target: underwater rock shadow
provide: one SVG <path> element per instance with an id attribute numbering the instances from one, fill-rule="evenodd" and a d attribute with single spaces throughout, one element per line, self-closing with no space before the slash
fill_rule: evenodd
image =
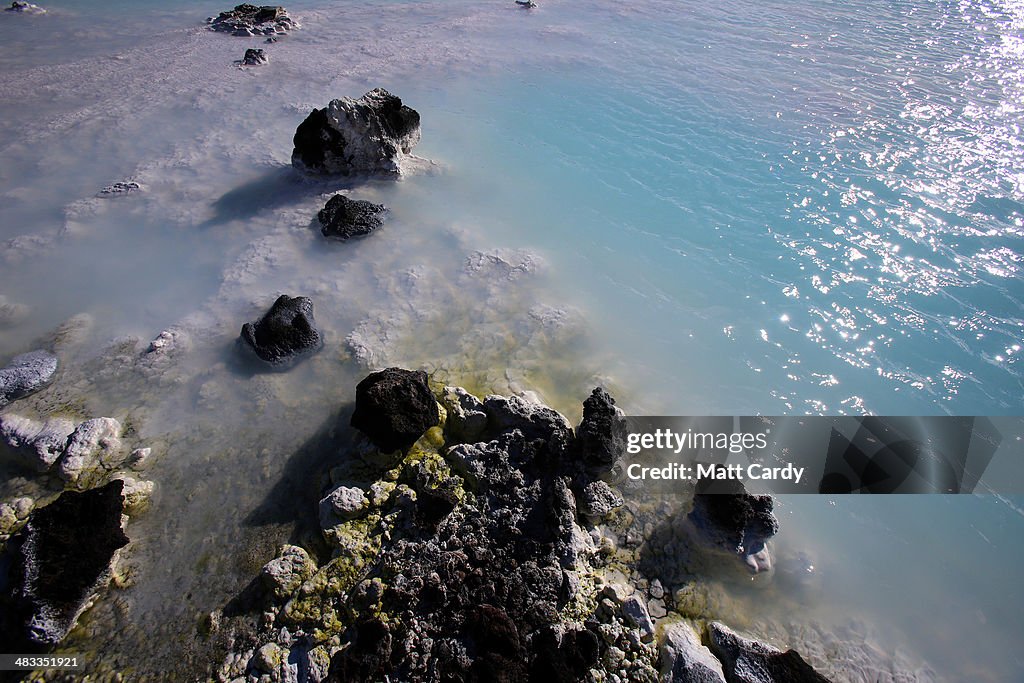
<path id="1" fill-rule="evenodd" d="M 256 507 L 242 522 L 247 526 L 256 527 L 280 524 L 293 524 L 286 543 L 315 548 L 326 545 L 320 536 L 319 516 L 316 502 L 319 498 L 320 481 L 331 460 L 338 458 L 342 445 L 350 438 L 352 428 L 348 426 L 355 404 L 346 404 L 331 414 L 316 432 L 289 457 L 279 479 Z M 224 606 L 223 614 L 228 617 L 252 613 L 260 608 L 267 598 L 265 586 L 258 575 Z"/>
<path id="2" fill-rule="evenodd" d="M 321 536 L 317 503 L 319 499 L 321 478 L 331 461 L 338 458 L 344 444 L 349 440 L 353 429 L 349 425 L 355 403 L 348 403 L 333 412 L 313 435 L 289 457 L 279 479 L 256 507 L 243 521 L 244 525 L 254 527 L 289 523 L 294 525 L 286 543 L 327 551 L 326 545 Z M 224 606 L 223 615 L 229 617 L 250 614 L 260 609 L 267 599 L 265 587 L 259 574 Z"/>
<path id="3" fill-rule="evenodd" d="M 289 165 L 270 168 L 260 177 L 246 182 L 225 193 L 213 202 L 214 216 L 198 225 L 200 229 L 209 229 L 236 220 L 251 219 L 259 213 L 292 205 L 308 197 L 352 189 L 370 179 L 354 176 L 338 176 L 312 177 L 304 175 Z"/>
<path id="4" fill-rule="evenodd" d="M 318 538 L 320 530 L 317 503 L 319 496 L 321 479 L 329 469 L 328 463 L 341 458 L 342 446 L 350 440 L 353 429 L 349 424 L 355 403 L 346 403 L 331 414 L 316 432 L 289 457 L 278 480 L 257 506 L 243 521 L 246 526 L 255 527 L 277 524 L 294 523 L 288 542 L 303 545 L 309 542 L 310 538 Z"/>

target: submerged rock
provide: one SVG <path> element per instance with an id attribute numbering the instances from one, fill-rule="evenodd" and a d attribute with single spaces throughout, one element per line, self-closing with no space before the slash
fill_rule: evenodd
<path id="1" fill-rule="evenodd" d="M 778 530 L 778 522 L 773 513 L 774 500 L 769 495 L 750 495 L 740 481 L 700 479 L 697 484 L 692 510 L 688 517 L 711 545 L 740 556 L 754 574 L 772 569 L 766 543 Z"/>
<path id="2" fill-rule="evenodd" d="M 302 356 L 315 352 L 322 347 L 322 338 L 315 326 L 312 301 L 305 297 L 291 297 L 282 294 L 275 302 L 269 311 L 260 320 L 242 325 L 241 338 L 255 353 L 259 358 L 273 366 L 283 367 Z"/>
<path id="3" fill-rule="evenodd" d="M 292 20 L 285 9 L 279 6 L 258 6 L 250 4 L 240 4 L 232 10 L 222 12 L 215 18 L 209 19 L 209 28 L 214 31 L 230 33 L 237 36 L 249 36 L 259 34 L 267 35 L 285 32 L 300 26 Z"/>
<path id="4" fill-rule="evenodd" d="M 0 295 L 0 328 L 15 326 L 27 318 L 30 311 L 29 307 L 23 304 L 11 302 L 4 296 Z"/>
<path id="5" fill-rule="evenodd" d="M 91 603 L 95 595 L 110 579 L 112 562 L 117 551 L 130 542 L 122 529 L 122 481 L 116 480 L 102 487 L 83 492 L 65 491 L 53 503 L 33 510 L 24 528 L 12 538 L 13 557 L 8 576 L 4 630 L 16 640 L 6 640 L 11 644 L 24 641 L 37 646 L 51 646 L 61 641 L 73 627 L 78 617 Z"/>
<path id="6" fill-rule="evenodd" d="M 385 206 L 362 200 L 352 200 L 340 194 L 330 198 L 324 207 L 318 214 L 318 220 L 321 226 L 321 232 L 326 237 L 342 240 L 346 240 L 352 237 L 367 235 L 381 227 L 387 210 Z"/>
<path id="7" fill-rule="evenodd" d="M 398 176 L 402 173 L 401 162 L 421 139 L 420 116 L 415 110 L 403 104 L 400 98 L 378 87 L 357 99 L 348 98 L 334 99 L 323 109 L 314 109 L 298 127 L 295 134 L 292 163 L 295 168 L 310 173 L 347 175 L 378 174 Z"/>
<path id="8" fill-rule="evenodd" d="M 428 385 L 426 372 L 412 371 L 399 368 L 388 368 L 369 375 L 358 384 L 356 390 L 356 406 L 351 419 L 351 425 L 361 431 L 382 451 L 390 452 L 410 447 L 430 428 L 439 424 L 440 417 L 437 403 Z"/>
<path id="9" fill-rule="evenodd" d="M 269 60 L 264 49 L 249 48 L 246 51 L 241 63 L 247 66 L 256 66 L 269 63 Z"/>
<path id="10" fill-rule="evenodd" d="M 723 664 L 727 680 L 731 683 L 829 683 L 829 679 L 821 675 L 794 650 L 783 651 L 764 643 L 743 637 L 719 622 L 712 622 L 708 628 L 708 637 L 711 650 Z"/>
<path id="11" fill-rule="evenodd" d="M 57 357 L 48 351 L 38 350 L 16 356 L 9 365 L 0 370 L 0 408 L 11 401 L 27 396 L 40 390 L 48 385 L 56 374 L 58 363 Z"/>

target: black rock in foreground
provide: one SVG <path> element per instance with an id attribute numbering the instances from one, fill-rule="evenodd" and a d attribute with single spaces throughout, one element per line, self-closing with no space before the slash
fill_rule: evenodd
<path id="1" fill-rule="evenodd" d="M 778 522 L 773 513 L 774 502 L 770 495 L 750 495 L 740 481 L 702 479 L 697 483 L 690 519 L 712 544 L 740 556 L 754 573 L 770 569 L 770 561 L 765 544 L 778 530 Z"/>
<path id="2" fill-rule="evenodd" d="M 318 214 L 318 218 L 323 236 L 335 239 L 346 240 L 352 237 L 367 235 L 383 225 L 383 218 L 387 211 L 385 206 L 362 200 L 352 200 L 340 194 L 330 198 L 324 207 Z"/>
<path id="3" fill-rule="evenodd" d="M 292 297 L 281 295 L 266 314 L 259 321 L 246 323 L 242 328 L 241 338 L 256 354 L 262 360 L 274 366 L 285 366 L 300 357 L 317 351 L 322 345 L 322 338 L 315 326 L 312 301 L 305 297 Z"/>
<path id="4" fill-rule="evenodd" d="M 369 375 L 358 384 L 356 390 L 356 407 L 351 419 L 351 425 L 366 434 L 373 443 L 384 452 L 391 452 L 411 446 L 430 428 L 439 424 L 438 405 L 428 385 L 426 372 L 389 368 Z"/>
<path id="5" fill-rule="evenodd" d="M 49 646 L 60 642 L 72 628 L 81 612 L 89 605 L 93 597 L 109 580 L 112 561 L 117 550 L 128 544 L 129 540 L 122 530 L 123 497 L 121 480 L 115 480 L 102 487 L 83 492 L 65 491 L 52 503 L 33 511 L 26 525 L 10 542 L 13 556 L 9 572 L 5 601 L 9 603 L 3 631 L 20 628 L 20 633 L 8 634 L 33 646 Z"/>
<path id="6" fill-rule="evenodd" d="M 400 98 L 378 87 L 357 99 L 348 98 L 334 99 L 323 109 L 314 109 L 296 129 L 292 162 L 295 168 L 309 173 L 346 175 L 375 174 L 398 176 L 402 172 L 400 162 L 420 140 L 420 116 L 415 110 L 403 104 Z"/>
<path id="7" fill-rule="evenodd" d="M 259 34 L 267 35 L 284 32 L 299 27 L 288 15 L 287 11 L 283 7 L 277 6 L 258 6 L 250 4 L 241 4 L 231 10 L 220 13 L 217 17 L 209 20 L 211 30 L 230 33 L 237 36 L 249 36 Z"/>

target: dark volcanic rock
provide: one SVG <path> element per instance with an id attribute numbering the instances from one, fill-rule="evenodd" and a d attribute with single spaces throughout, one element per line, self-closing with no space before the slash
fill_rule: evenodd
<path id="1" fill-rule="evenodd" d="M 626 441 L 626 426 L 624 418 L 620 410 L 616 408 L 614 399 L 601 387 L 594 389 L 590 397 L 584 401 L 583 418 L 577 431 L 577 446 L 584 462 L 591 467 L 610 468 L 625 451 Z"/>
<path id="2" fill-rule="evenodd" d="M 340 194 L 330 198 L 323 209 L 319 211 L 318 216 L 322 234 L 326 237 L 342 240 L 346 240 L 352 237 L 367 235 L 381 227 L 387 210 L 385 206 L 362 200 L 352 200 Z"/>
<path id="3" fill-rule="evenodd" d="M 374 444 L 385 453 L 408 448 L 430 428 L 439 424 L 439 413 L 437 403 L 428 385 L 426 372 L 389 368 L 369 375 L 358 384 L 356 390 L 356 407 L 351 419 L 351 425 L 367 435 Z"/>
<path id="4" fill-rule="evenodd" d="M 577 456 L 572 429 L 556 411 L 527 401 L 489 397 L 486 407 L 458 388 L 448 387 L 446 403 L 473 417 L 475 442 L 441 441 L 436 430 L 418 441 L 398 463 L 368 470 L 366 457 L 344 459 L 330 472 L 333 486 L 360 486 L 359 516 L 346 521 L 333 517 L 322 529 L 333 558 L 279 606 L 278 618 L 263 629 L 265 636 L 296 653 L 294 642 L 279 634 L 308 634 L 318 645 L 308 659 L 310 671 L 330 657 L 326 681 L 349 682 L 374 680 L 492 682 L 612 680 L 613 673 L 623 680 L 651 683 L 657 680 L 654 626 L 639 596 L 612 600 L 597 596 L 605 579 L 597 577 L 604 562 L 591 528 L 581 527 L 573 489 L 586 490 L 595 480 Z M 359 386 L 353 425 L 392 434 L 394 427 L 385 418 L 391 410 L 405 416 L 408 408 L 388 408 L 395 403 L 410 402 L 414 416 L 431 413 L 404 434 L 407 445 L 437 420 L 425 374 L 391 369 L 369 375 Z M 252 654 L 232 657 L 218 675 L 225 681 L 247 673 L 265 661 L 253 647 Z M 487 410 L 497 418 L 488 426 Z"/>
<path id="5" fill-rule="evenodd" d="M 395 522 L 402 537 L 384 545 L 363 579 L 381 581 L 381 612 L 389 615 L 387 633 L 376 623 L 364 639 L 364 624 L 349 628 L 341 639 L 350 646 L 333 656 L 331 681 L 375 680 L 371 676 L 383 669 L 396 680 L 525 681 L 529 680 L 578 681 L 598 659 L 601 641 L 587 629 L 559 624 L 566 567 L 574 567 L 583 534 L 574 523 L 575 509 L 558 466 L 572 461 L 563 457 L 566 445 L 538 439 L 528 441 L 516 430 L 491 442 L 454 445 L 452 458 L 462 464 L 474 487 L 441 518 L 424 525 L 417 510 L 430 484 L 420 477 L 410 480 L 418 504 Z M 456 474 L 447 478 L 462 481 Z"/>
<path id="6" fill-rule="evenodd" d="M 556 432 L 571 433 L 572 429 L 566 418 L 556 411 L 539 403 L 534 403 L 518 396 L 507 397 L 492 395 L 484 399 L 484 409 L 488 416 L 488 428 L 494 432 L 504 432 L 518 429 L 528 438 L 547 438 Z"/>
<path id="7" fill-rule="evenodd" d="M 291 297 L 282 294 L 275 302 L 269 311 L 259 321 L 247 323 L 242 327 L 241 338 L 256 354 L 259 358 L 275 366 L 284 366 L 299 357 L 317 351 L 322 345 L 322 338 L 315 326 L 312 301 L 305 297 Z"/>
<path id="8" fill-rule="evenodd" d="M 117 551 L 129 542 L 121 527 L 123 505 L 122 480 L 115 480 L 102 487 L 82 492 L 66 491 L 54 502 L 32 512 L 26 525 L 10 542 L 14 550 L 8 580 L 9 617 L 16 623 L 4 624 L 8 628 L 20 626 L 20 637 L 32 645 L 45 646 L 59 643 L 74 625 L 79 615 L 109 579 L 112 559 Z"/>
<path id="9" fill-rule="evenodd" d="M 401 175 L 401 160 L 420 140 L 420 116 L 416 111 L 402 103 L 401 99 L 378 87 L 358 99 L 346 98 L 332 100 L 325 109 L 314 109 L 298 127 L 295 134 L 292 163 L 295 168 L 311 173 L 349 175 L 358 174 Z"/>
<path id="10" fill-rule="evenodd" d="M 794 650 L 783 651 L 761 642 L 744 638 L 719 622 L 712 622 L 708 628 L 709 644 L 712 651 L 722 663 L 728 683 L 829 683 L 829 680 L 817 672 Z"/>
<path id="11" fill-rule="evenodd" d="M 269 60 L 264 49 L 250 48 L 246 50 L 246 51 L 241 63 L 248 66 L 256 66 L 268 63 Z"/>
<path id="12" fill-rule="evenodd" d="M 773 499 L 767 495 L 753 495 L 748 493 L 740 481 L 701 479 L 697 483 L 693 506 L 689 518 L 713 545 L 741 556 L 754 573 L 771 568 L 765 544 L 778 530 L 778 522 L 773 513 Z"/>
<path id="13" fill-rule="evenodd" d="M 285 9 L 279 6 L 258 6 L 250 4 L 241 4 L 231 10 L 220 13 L 217 17 L 209 20 L 211 30 L 230 33 L 239 36 L 249 36 L 259 34 L 266 35 L 285 32 L 294 28 L 298 28 L 298 24 L 291 19 Z"/>
<path id="14" fill-rule="evenodd" d="M 16 356 L 9 365 L 0 370 L 0 408 L 11 401 L 27 396 L 45 387 L 52 381 L 58 366 L 58 360 L 56 356 L 44 350 L 38 350 Z"/>
<path id="15" fill-rule="evenodd" d="M 20 0 L 14 0 L 10 7 L 6 8 L 6 11 L 10 11 L 34 14 L 42 14 L 47 13 L 45 9 L 37 5 Z"/>

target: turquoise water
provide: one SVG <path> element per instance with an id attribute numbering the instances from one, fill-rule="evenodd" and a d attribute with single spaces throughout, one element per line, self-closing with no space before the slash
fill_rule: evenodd
<path id="1" fill-rule="evenodd" d="M 242 72 L 230 63 L 260 41 L 207 34 L 200 23 L 223 8 L 196 1 L 158 8 L 142 3 L 51 2 L 46 17 L 0 16 L 0 155 L 0 242 L 25 235 L 53 236 L 53 246 L 25 254 L 5 246 L 0 294 L 33 307 L 28 321 L 0 332 L 0 356 L 11 355 L 69 316 L 86 310 L 96 318 L 95 344 L 129 333 L 145 339 L 197 312 L 208 328 L 189 361 L 211 383 L 225 381 L 224 354 L 239 325 L 277 291 L 312 291 L 333 349 L 374 310 L 400 311 L 403 293 L 388 277 L 416 265 L 454 274 L 467 249 L 501 246 L 538 250 L 549 264 L 546 279 L 500 303 L 515 318 L 536 301 L 579 309 L 587 342 L 537 353 L 530 368 L 571 365 L 610 384 L 629 412 L 657 414 L 1019 414 L 1024 406 L 1021 376 L 1024 197 L 1024 6 L 1009 0 L 945 2 L 569 2 L 550 1 L 531 13 L 502 2 L 292 4 L 303 29 L 270 47 L 270 65 Z M 802 608 L 829 625 L 862 618 L 880 633 L 875 640 L 936 672 L 937 680 L 1019 680 L 1022 663 L 1014 645 L 1024 631 L 1018 582 L 1024 501 L 978 497 L 877 500 L 784 499 L 779 550 L 812 550 L 825 595 Z M 347 251 L 324 250 L 307 226 L 328 188 L 297 184 L 287 172 L 291 133 L 309 108 L 382 84 L 420 111 L 425 125 L 417 153 L 440 162 L 441 172 L 354 190 L 393 206 L 387 230 Z M 258 413 L 247 404 L 245 384 L 225 398 L 222 432 L 152 476 L 187 481 L 192 456 L 210 487 L 230 470 L 235 488 L 223 504 L 243 519 L 301 439 L 295 422 Z M 433 367 L 440 353 L 471 356 L 466 365 L 521 363 L 525 341 L 513 338 L 507 355 L 459 344 L 458 330 L 495 301 L 464 290 L 417 328 L 398 315 L 396 362 Z M 252 568 L 207 585 L 189 555 L 141 572 L 124 632 L 153 619 L 190 629 L 195 613 L 167 604 L 181 591 L 193 589 L 199 612 L 220 606 Z M 250 542 L 241 522 L 196 511 L 177 520 L 164 541 L 191 548 L 197 538 Z M 240 486 L 235 471 L 247 455 L 219 453 L 259 416 L 270 456 L 260 476 Z M 73 203 L 126 176 L 139 178 L 147 190 L 71 220 L 79 236 L 58 236 Z M 330 412 L 310 397 L 350 398 L 350 391 L 292 385 L 279 390 L 312 430 Z M 203 413 L 193 387 L 156 408 L 148 431 L 156 436 Z M 540 386 L 557 406 L 571 414 L 587 382 Z M 362 370 L 336 352 L 321 381 L 347 387 Z M 190 492 L 167 485 L 150 518 L 176 514 Z M 126 395 L 93 398 L 102 407 L 132 400 Z M 765 603 L 766 619 L 790 607 Z M 112 630 L 110 647 L 131 652 Z"/>

